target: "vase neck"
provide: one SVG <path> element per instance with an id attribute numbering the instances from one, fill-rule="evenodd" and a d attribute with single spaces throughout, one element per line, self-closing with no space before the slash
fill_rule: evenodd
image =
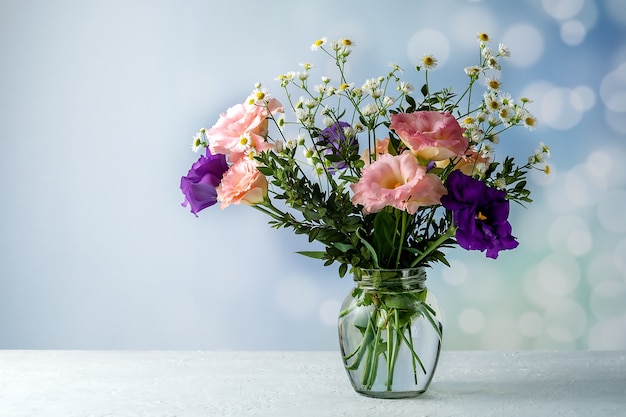
<path id="1" fill-rule="evenodd" d="M 358 288 L 371 291 L 394 292 L 419 291 L 426 289 L 426 272 L 424 267 L 417 268 L 397 269 L 355 269 L 353 273 L 354 280 Z"/>

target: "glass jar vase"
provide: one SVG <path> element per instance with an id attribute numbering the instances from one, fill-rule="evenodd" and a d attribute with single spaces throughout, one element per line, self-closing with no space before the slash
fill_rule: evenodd
<path id="1" fill-rule="evenodd" d="M 363 395 L 378 398 L 401 398 L 417 396 L 426 391 L 433 377 L 440 353 L 442 332 L 441 314 L 435 298 L 425 285 L 426 273 L 424 268 L 400 269 L 376 269 L 366 270 L 355 268 L 353 272 L 355 287 L 346 298 L 341 308 L 338 323 L 340 348 L 345 368 L 355 391 Z"/>

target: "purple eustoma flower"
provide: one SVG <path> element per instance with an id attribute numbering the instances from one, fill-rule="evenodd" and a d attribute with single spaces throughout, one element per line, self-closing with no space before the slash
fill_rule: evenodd
<path id="1" fill-rule="evenodd" d="M 338 121 L 331 126 L 326 128 L 320 132 L 320 139 L 317 144 L 326 148 L 324 153 L 327 155 L 331 155 L 342 160 L 332 162 L 328 172 L 334 173 L 338 169 L 342 169 L 346 167 L 345 158 L 352 153 L 358 153 L 359 145 L 356 135 L 346 135 L 345 129 L 350 127 L 349 123 Z"/>
<path id="2" fill-rule="evenodd" d="M 182 177 L 180 187 L 185 197 L 182 206 L 186 207 L 188 203 L 191 207 L 191 211 L 197 218 L 197 213 L 205 208 L 216 204 L 217 200 L 217 195 L 216 188 L 220 183 L 223 175 L 229 168 L 224 154 L 217 154 L 213 155 L 207 147 L 206 156 L 201 156 L 192 166 L 187 175 Z"/>
<path id="3" fill-rule="evenodd" d="M 511 234 L 512 228 L 508 221 L 509 209 L 509 202 L 504 191 L 489 187 L 483 182 L 466 175 L 457 170 L 450 173 L 445 183 L 448 193 L 441 198 L 442 205 L 453 213 L 453 220 L 456 227 L 456 240 L 463 249 L 485 251 L 488 258 L 497 258 L 499 251 L 516 248 L 519 244 Z"/>

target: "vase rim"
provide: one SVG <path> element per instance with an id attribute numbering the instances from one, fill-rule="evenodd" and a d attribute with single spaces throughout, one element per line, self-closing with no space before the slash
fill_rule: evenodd
<path id="1" fill-rule="evenodd" d="M 426 275 L 426 271 L 424 267 L 415 267 L 411 268 L 402 268 L 396 269 L 374 268 L 367 269 L 361 268 L 353 270 L 353 279 L 359 288 L 371 290 L 381 290 L 383 289 L 392 291 L 423 290 L 425 287 Z"/>

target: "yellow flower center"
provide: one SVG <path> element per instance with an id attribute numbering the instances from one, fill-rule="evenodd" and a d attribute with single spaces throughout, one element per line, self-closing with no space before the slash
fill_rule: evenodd
<path id="1" fill-rule="evenodd" d="M 484 33 L 479 33 L 477 36 L 480 41 L 485 42 L 489 41 L 489 36 L 488 34 L 483 32 Z"/>
<path id="2" fill-rule="evenodd" d="M 434 60 L 433 57 L 429 56 L 425 56 L 423 59 L 423 62 L 425 66 L 432 66 L 434 64 Z"/>
<path id="3" fill-rule="evenodd" d="M 531 117 L 529 117 L 525 119 L 525 121 L 526 125 L 530 126 L 534 126 L 535 124 L 535 119 Z"/>
<path id="4" fill-rule="evenodd" d="M 245 146 L 248 144 L 249 140 L 249 138 L 245 136 L 242 136 L 239 141 L 240 145 Z"/>
<path id="5" fill-rule="evenodd" d="M 346 46 L 350 46 L 352 45 L 352 41 L 348 39 L 342 39 L 342 44 Z"/>
<path id="6" fill-rule="evenodd" d="M 343 90 L 342 91 L 347 89 L 349 86 L 348 84 L 344 83 L 342 84 L 341 84 L 339 88 L 341 89 L 339 90 Z"/>
<path id="7" fill-rule="evenodd" d="M 265 93 L 261 91 L 260 91 L 256 93 L 256 96 L 257 100 L 263 100 L 261 99 L 265 98 Z"/>
<path id="8" fill-rule="evenodd" d="M 498 80 L 490 80 L 489 83 L 489 87 L 493 89 L 499 89 L 500 85 L 500 84 Z"/>
<path id="9" fill-rule="evenodd" d="M 482 212 L 478 211 L 476 217 L 478 220 L 483 221 L 487 220 L 487 216 L 485 216 Z"/>
<path id="10" fill-rule="evenodd" d="M 314 44 L 317 48 L 318 47 L 322 46 L 324 44 L 324 40 L 323 39 L 319 39 L 314 42 Z"/>

